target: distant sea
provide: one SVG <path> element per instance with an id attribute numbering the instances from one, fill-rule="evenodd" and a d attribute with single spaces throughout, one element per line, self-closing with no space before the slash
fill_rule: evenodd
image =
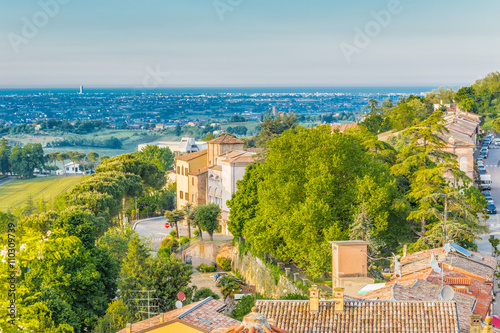
<path id="1" fill-rule="evenodd" d="M 191 94 L 195 95 L 204 94 L 262 94 L 279 93 L 283 94 L 306 93 L 315 94 L 313 93 L 348 94 L 356 95 L 363 94 L 379 95 L 400 94 L 419 94 L 431 91 L 439 87 L 434 86 L 396 86 L 392 87 L 256 87 L 252 88 L 248 87 L 240 88 L 227 87 L 213 88 L 160 88 L 148 89 L 126 88 L 88 88 L 84 87 L 84 94 L 116 94 L 120 95 L 129 94 L 136 94 L 138 91 L 146 93 L 172 95 Z M 0 89 L 0 95 L 9 95 L 13 94 L 20 95 L 47 94 L 47 93 L 60 94 L 79 93 L 79 87 L 73 88 L 56 88 L 52 89 L 48 88 L 16 89 Z"/>

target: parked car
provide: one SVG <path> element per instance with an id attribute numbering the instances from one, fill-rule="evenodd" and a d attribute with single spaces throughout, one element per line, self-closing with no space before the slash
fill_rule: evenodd
<path id="1" fill-rule="evenodd" d="M 219 279 L 220 278 L 225 275 L 227 275 L 227 273 L 225 272 L 217 272 L 214 276 L 214 281 L 216 281 L 216 283 Z"/>
<path id="2" fill-rule="evenodd" d="M 497 213 L 496 206 L 493 204 L 488 203 L 487 208 L 489 214 L 495 214 Z"/>
<path id="3" fill-rule="evenodd" d="M 487 172 L 484 166 L 481 167 L 480 165 L 478 168 L 479 169 L 479 173 L 480 175 L 484 174 L 488 173 Z"/>
<path id="4" fill-rule="evenodd" d="M 483 161 L 483 157 L 481 154 L 477 159 L 478 162 L 482 162 Z"/>
<path id="5" fill-rule="evenodd" d="M 477 162 L 477 166 L 480 167 L 480 166 L 484 167 L 484 163 L 482 159 L 481 161 L 479 161 Z"/>

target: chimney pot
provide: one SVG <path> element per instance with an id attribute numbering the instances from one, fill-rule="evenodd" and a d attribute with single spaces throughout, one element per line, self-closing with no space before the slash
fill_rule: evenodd
<path id="1" fill-rule="evenodd" d="M 313 285 L 309 290 L 309 298 L 310 312 L 313 313 L 318 313 L 319 311 L 319 292 L 316 285 Z"/>
<path id="2" fill-rule="evenodd" d="M 479 315 L 471 315 L 470 318 L 471 318 L 470 329 L 470 333 L 481 333 L 481 316 Z"/>
<path id="3" fill-rule="evenodd" d="M 126 328 L 126 333 L 131 333 L 132 331 L 132 325 L 131 323 L 127 323 Z"/>
<path id="4" fill-rule="evenodd" d="M 334 291 L 334 300 L 335 304 L 334 305 L 335 309 L 334 309 L 336 313 L 340 313 L 344 311 L 344 288 L 335 288 Z"/>

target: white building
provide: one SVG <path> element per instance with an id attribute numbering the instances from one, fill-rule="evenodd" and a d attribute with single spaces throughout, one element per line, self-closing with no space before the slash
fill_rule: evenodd
<path id="1" fill-rule="evenodd" d="M 217 156 L 217 165 L 208 168 L 207 183 L 207 203 L 217 203 L 221 208 L 222 213 L 221 215 L 222 233 L 228 235 L 227 222 L 229 219 L 229 209 L 227 206 L 227 201 L 231 199 L 232 195 L 236 193 L 236 182 L 244 177 L 247 166 L 255 161 L 257 152 L 241 151 L 236 150 Z"/>
<path id="2" fill-rule="evenodd" d="M 157 141 L 149 143 L 143 144 L 138 145 L 138 149 L 139 151 L 143 149 L 149 145 L 155 145 L 161 148 L 169 148 L 173 152 L 176 157 L 182 155 L 207 149 L 207 143 L 203 141 L 197 141 L 193 138 L 184 137 L 186 138 L 182 138 L 180 142 L 176 141 Z"/>
<path id="3" fill-rule="evenodd" d="M 80 169 L 80 165 L 82 165 L 81 163 L 77 163 L 72 161 L 71 162 L 64 164 L 64 168 L 56 171 L 56 175 L 80 175 L 84 175 L 83 166 L 81 171 Z M 86 174 L 90 174 L 91 170 L 86 170 Z"/>

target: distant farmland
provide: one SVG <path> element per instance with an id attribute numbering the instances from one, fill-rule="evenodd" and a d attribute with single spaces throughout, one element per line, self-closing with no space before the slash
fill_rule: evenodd
<path id="1" fill-rule="evenodd" d="M 70 176 L 66 177 L 55 177 L 39 178 L 27 180 L 14 180 L 6 184 L 0 186 L 0 211 L 6 211 L 10 208 L 26 204 L 27 201 L 30 195 L 35 203 L 39 199 L 50 200 L 62 193 L 70 189 L 82 180 L 82 176 Z"/>

